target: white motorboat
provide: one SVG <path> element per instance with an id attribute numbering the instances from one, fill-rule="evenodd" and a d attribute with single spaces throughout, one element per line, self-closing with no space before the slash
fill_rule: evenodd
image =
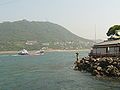
<path id="1" fill-rule="evenodd" d="M 41 51 L 37 51 L 36 50 L 35 55 L 44 55 L 45 51 L 43 50 L 39 50 Z"/>
<path id="2" fill-rule="evenodd" d="M 18 55 L 28 55 L 29 54 L 27 50 L 25 49 L 24 49 L 20 51 L 19 50 Z"/>

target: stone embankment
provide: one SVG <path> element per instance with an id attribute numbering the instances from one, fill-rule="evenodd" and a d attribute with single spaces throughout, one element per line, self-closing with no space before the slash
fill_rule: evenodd
<path id="1" fill-rule="evenodd" d="M 108 57 L 98 58 L 87 57 L 83 58 L 81 60 L 77 60 L 75 63 L 75 65 L 76 65 L 74 69 L 77 70 L 82 71 L 86 71 L 91 73 L 92 75 L 97 76 L 98 75 L 103 76 L 116 77 L 120 77 L 120 58 L 114 57 Z"/>

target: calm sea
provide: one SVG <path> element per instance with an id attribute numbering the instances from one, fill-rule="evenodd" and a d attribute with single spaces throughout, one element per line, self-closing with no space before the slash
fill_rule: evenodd
<path id="1" fill-rule="evenodd" d="M 73 70 L 72 67 L 75 60 L 75 52 L 50 52 L 48 53 L 43 54 L 45 55 L 37 56 L 27 56 L 9 55 L 0 55 L 0 90 L 120 90 L 120 80 L 112 79 L 107 79 L 95 77 L 88 73 L 76 71 Z M 88 52 L 89 51 L 80 51 L 80 56 L 81 58 L 85 56 L 87 56 Z"/>

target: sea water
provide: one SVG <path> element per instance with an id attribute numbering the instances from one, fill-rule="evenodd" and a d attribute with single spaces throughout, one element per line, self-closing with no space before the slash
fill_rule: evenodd
<path id="1" fill-rule="evenodd" d="M 112 79 L 103 79 L 93 76 L 89 73 L 77 71 L 74 71 L 72 67 L 73 67 L 73 64 L 76 59 L 75 54 L 77 52 L 48 52 L 43 55 L 35 56 L 27 56 L 9 55 L 0 55 L 0 90 L 120 90 L 120 80 Z M 80 51 L 80 58 L 81 58 L 88 55 L 88 51 Z"/>

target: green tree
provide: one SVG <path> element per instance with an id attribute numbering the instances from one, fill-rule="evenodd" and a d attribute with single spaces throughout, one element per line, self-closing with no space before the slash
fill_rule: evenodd
<path id="1" fill-rule="evenodd" d="M 115 25 L 111 27 L 110 27 L 107 33 L 106 32 L 107 36 L 115 35 L 116 34 L 116 30 L 120 30 L 120 25 Z"/>

